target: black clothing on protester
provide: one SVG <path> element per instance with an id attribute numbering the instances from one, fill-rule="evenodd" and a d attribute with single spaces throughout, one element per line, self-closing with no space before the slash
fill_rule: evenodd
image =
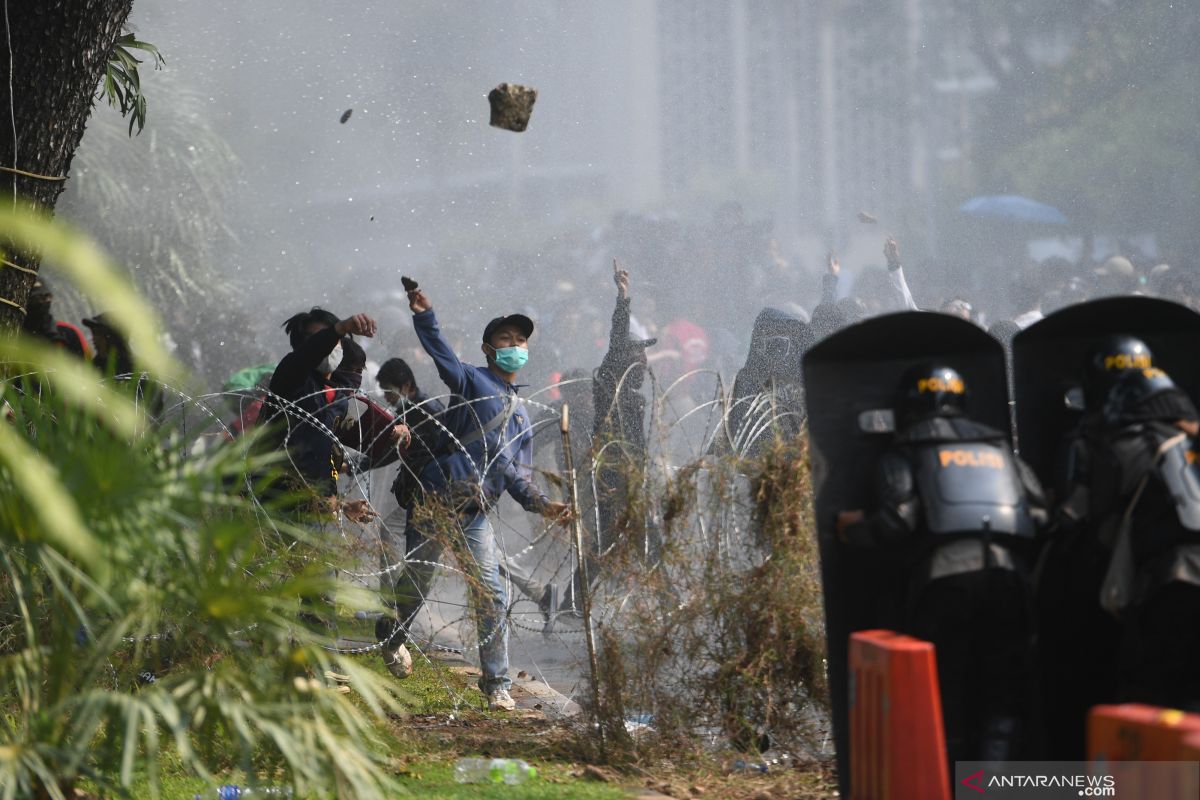
<path id="1" fill-rule="evenodd" d="M 838 302 L 837 295 L 839 280 L 838 276 L 828 273 L 822 276 L 822 283 L 821 300 L 811 313 L 810 327 L 816 338 L 821 339 L 833 334 L 855 321 L 857 317 L 848 317 L 846 307 Z"/>
<path id="2" fill-rule="evenodd" d="M 399 403 L 393 408 L 397 424 L 404 424 L 409 428 L 411 437 L 398 474 L 391 488 L 400 506 L 410 512 L 423 493 L 419 478 L 423 471 L 445 449 L 446 435 L 442 427 L 441 417 L 446 407 L 440 400 L 430 398 L 418 390 L 413 398 L 402 397 Z"/>
<path id="3" fill-rule="evenodd" d="M 641 392 L 646 370 L 646 349 L 657 341 L 630 339 L 630 299 L 618 297 L 614 310 L 611 324 L 609 347 L 593 379 L 593 444 L 595 456 L 595 500 L 600 529 L 595 532 L 596 550 L 602 553 L 625 532 L 641 537 L 643 548 L 654 552 L 658 550 L 657 538 L 647 527 L 643 514 L 626 515 L 631 486 L 639 485 L 644 468 L 647 450 L 645 434 L 645 399 Z"/>
<path id="4" fill-rule="evenodd" d="M 330 497 L 336 494 L 337 471 L 340 453 L 331 434 L 339 418 L 345 416 L 348 392 L 339 390 L 336 382 L 317 372 L 317 368 L 340 341 L 335 328 L 327 327 L 314 332 L 294 350 L 283 357 L 275 369 L 269 385 L 270 392 L 264 400 L 262 417 L 274 430 L 268 441 L 278 448 L 287 448 L 290 477 L 301 486 L 307 487 L 319 497 Z"/>
<path id="5" fill-rule="evenodd" d="M 611 326 L 609 347 L 593 380 L 593 403 L 594 423 L 593 432 L 598 439 L 619 441 L 628 452 L 644 455 L 646 451 L 644 431 L 645 415 L 645 400 L 641 392 L 646 362 L 645 349 L 656 341 L 630 340 L 630 299 L 619 298 L 614 309 Z"/>
<path id="6" fill-rule="evenodd" d="M 1000 432 L 962 417 L 934 417 L 916 422 L 896 434 L 893 445 L 877 465 L 876 510 L 843 531 L 848 544 L 874 548 L 881 557 L 898 565 L 893 586 L 885 588 L 880 604 L 893 610 L 894 625 L 906 633 L 931 641 L 936 649 L 949 760 L 1017 758 L 1023 720 L 1030 716 L 1025 700 L 1032 685 L 1029 664 L 1033 636 L 1028 568 L 1033 542 L 1031 533 L 1045 521 L 1044 498 L 1034 473 L 1010 452 L 1007 441 Z M 974 520 L 939 512 L 933 507 L 945 503 L 928 477 L 931 452 L 943 469 L 957 469 L 980 480 L 973 495 Z M 980 511 L 994 505 L 997 530 L 990 530 Z"/>
<path id="7" fill-rule="evenodd" d="M 809 326 L 793 316 L 774 308 L 765 308 L 759 313 L 753 328 L 749 353 L 745 364 L 738 373 L 734 382 L 732 403 L 726 424 L 732 450 L 743 455 L 752 455 L 762 450 L 777 436 L 789 440 L 801 431 L 804 415 L 803 390 L 801 380 L 801 362 L 804 354 L 814 343 Z"/>
<path id="8" fill-rule="evenodd" d="M 36 302 L 31 294 L 27 315 L 23 322 L 23 333 L 40 338 L 81 358 L 87 355 L 81 331 L 71 324 L 55 320 L 51 312 L 51 304 L 47 302 Z"/>

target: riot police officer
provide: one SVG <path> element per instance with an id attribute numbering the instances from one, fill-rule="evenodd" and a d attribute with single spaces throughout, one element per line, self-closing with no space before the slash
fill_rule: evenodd
<path id="1" fill-rule="evenodd" d="M 1084 599 L 1111 615 L 1119 630 L 1113 641 L 1109 670 L 1112 678 L 1111 696 L 1091 700 L 1119 699 L 1200 711 L 1200 472 L 1195 462 L 1195 439 L 1200 428 L 1195 404 L 1163 371 L 1154 366 L 1151 352 L 1141 340 L 1123 336 L 1106 339 L 1091 353 L 1086 390 L 1090 408 L 1083 433 L 1074 444 L 1075 463 L 1060 517 L 1080 521 L 1104 556 Z"/>
<path id="2" fill-rule="evenodd" d="M 1015 757 L 1029 684 L 1029 660 L 1032 631 L 1029 572 L 1030 550 L 1045 518 L 1041 489 L 1033 473 L 1014 456 L 1003 433 L 966 417 L 967 388 L 959 372 L 946 366 L 920 365 L 904 373 L 895 407 L 895 436 L 877 467 L 875 510 L 842 512 L 837 518 L 838 536 L 848 544 L 871 548 L 891 559 L 904 573 L 904 582 L 892 600 L 904 613 L 899 628 L 935 644 L 947 742 L 951 763 L 956 760 L 1002 760 Z"/>
<path id="3" fill-rule="evenodd" d="M 1066 435 L 1053 481 L 1057 505 L 1052 535 L 1039 563 L 1036 596 L 1040 669 L 1046 732 L 1046 757 L 1057 760 L 1080 760 L 1086 757 L 1086 718 L 1090 706 L 1117 700 L 1117 662 L 1120 633 L 1116 620 L 1097 602 L 1111 556 L 1111 536 L 1101 530 L 1101 522 L 1119 517 L 1116 482 L 1119 471 L 1107 462 L 1113 454 L 1105 444 L 1106 430 L 1101 413 L 1110 392 L 1125 372 L 1152 367 L 1153 356 L 1144 342 L 1129 336 L 1107 336 L 1087 351 L 1082 369 L 1083 414 Z"/>
<path id="4" fill-rule="evenodd" d="M 1114 563 L 1114 549 L 1121 527 L 1131 528 L 1139 555 L 1155 548 L 1151 543 L 1166 532 L 1163 515 L 1174 505 L 1163 484 L 1152 476 L 1158 446 L 1177 433 L 1176 421 L 1196 416 L 1189 399 L 1154 368 L 1154 355 L 1144 341 L 1128 335 L 1106 335 L 1087 350 L 1081 374 L 1084 412 L 1066 438 L 1055 483 L 1057 503 L 1054 531 L 1039 567 L 1037 594 L 1039 651 L 1046 736 L 1046 758 L 1074 761 L 1085 757 L 1086 716 L 1090 707 L 1140 695 L 1123 688 L 1131 679 L 1130 670 L 1140 662 L 1132 648 L 1133 630 L 1123 628 L 1114 611 L 1129 605 L 1132 577 L 1116 582 L 1114 569 L 1124 566 L 1131 577 L 1135 568 L 1128 552 Z M 1102 604 L 1101 590 L 1121 589 Z"/>

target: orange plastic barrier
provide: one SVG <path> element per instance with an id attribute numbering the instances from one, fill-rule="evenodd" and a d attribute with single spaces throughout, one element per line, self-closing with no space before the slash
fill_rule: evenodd
<path id="1" fill-rule="evenodd" d="M 1184 738 L 1200 733 L 1200 715 L 1169 709 L 1139 704 L 1098 705 L 1090 710 L 1088 724 L 1088 754 L 1090 760 L 1125 761 L 1175 761 L 1194 760 L 1181 757 Z"/>
<path id="2" fill-rule="evenodd" d="M 1176 710 L 1138 704 L 1099 705 L 1091 709 L 1088 720 L 1088 760 L 1105 762 L 1116 778 L 1123 795 L 1156 799 L 1193 798 L 1200 796 L 1200 786 L 1194 785 L 1195 775 L 1190 771 L 1160 771 L 1150 775 L 1140 772 L 1133 766 L 1123 768 L 1118 762 L 1126 761 L 1157 762 L 1188 762 L 1200 760 L 1200 714 L 1191 714 Z"/>
<path id="3" fill-rule="evenodd" d="M 1200 734 L 1189 734 L 1182 739 L 1181 747 L 1180 760 L 1185 761 L 1193 761 L 1200 762 Z"/>
<path id="4" fill-rule="evenodd" d="M 850 731 L 850 800 L 950 800 L 950 786 L 934 647 L 929 643 L 883 629 L 852 633 L 849 647 L 850 681 L 849 723 Z"/>

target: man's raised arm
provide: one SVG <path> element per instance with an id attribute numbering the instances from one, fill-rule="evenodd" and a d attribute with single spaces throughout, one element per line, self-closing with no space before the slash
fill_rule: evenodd
<path id="1" fill-rule="evenodd" d="M 431 302 L 421 288 L 413 288 L 407 292 L 410 308 L 413 312 L 414 329 L 423 347 L 433 360 L 440 377 L 453 394 L 463 394 L 466 382 L 466 369 L 449 344 L 442 335 Z"/>

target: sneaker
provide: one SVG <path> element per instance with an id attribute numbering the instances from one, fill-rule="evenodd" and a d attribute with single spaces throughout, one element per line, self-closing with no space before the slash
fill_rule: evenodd
<path id="1" fill-rule="evenodd" d="M 499 688 L 490 692 L 488 696 L 488 707 L 490 711 L 513 711 L 516 707 L 515 701 L 507 690 L 503 688 Z"/>
<path id="2" fill-rule="evenodd" d="M 336 684 L 344 684 L 350 682 L 350 676 L 330 670 L 326 670 L 323 674 L 328 682 Z"/>
<path id="3" fill-rule="evenodd" d="M 393 650 L 384 649 L 384 659 L 386 667 L 392 676 L 398 679 L 403 679 L 411 675 L 413 668 L 412 658 L 406 646 L 401 645 Z"/>

